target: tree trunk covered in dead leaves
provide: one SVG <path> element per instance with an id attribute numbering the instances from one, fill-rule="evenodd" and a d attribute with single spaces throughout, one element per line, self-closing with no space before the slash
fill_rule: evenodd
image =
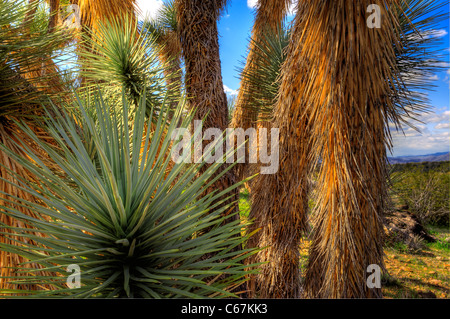
<path id="1" fill-rule="evenodd" d="M 225 5 L 226 1 L 178 0 L 176 4 L 179 37 L 181 41 L 186 73 L 185 78 L 189 108 L 197 110 L 193 120 L 201 120 L 205 118 L 202 133 L 209 128 L 216 128 L 223 132 L 228 126 L 229 122 L 227 100 L 223 86 L 219 48 L 217 22 L 219 16 Z M 229 170 L 211 187 L 210 191 L 222 191 L 236 183 L 233 170 Z M 225 205 L 238 200 L 238 192 L 236 188 L 231 199 L 227 200 Z M 227 168 L 229 164 L 224 163 L 212 178 Z M 202 144 L 202 151 L 211 141 L 205 140 Z M 204 165 L 199 173 L 204 173 L 208 166 Z M 237 203 L 231 211 L 237 212 Z M 227 149 L 224 142 L 224 151 Z"/>
<path id="2" fill-rule="evenodd" d="M 399 74 L 395 68 L 395 45 L 399 42 L 396 17 L 392 9 L 397 0 L 385 1 L 315 0 L 304 2 L 298 13 L 302 18 L 298 23 L 299 29 L 305 31 L 299 42 L 302 46 L 302 56 L 309 62 L 305 92 L 309 92 L 306 111 L 311 121 L 311 143 L 315 158 L 321 160 L 318 181 L 318 194 L 313 235 L 305 281 L 305 292 L 308 297 L 319 298 L 381 298 L 381 289 L 371 289 L 366 285 L 367 267 L 373 263 L 383 268 L 383 237 L 382 214 L 385 206 L 387 173 L 386 164 L 386 147 L 390 142 L 387 127 L 389 114 L 394 118 L 392 98 Z M 367 9 L 372 4 L 378 4 L 381 9 L 382 28 L 370 28 L 367 23 L 368 16 Z"/>

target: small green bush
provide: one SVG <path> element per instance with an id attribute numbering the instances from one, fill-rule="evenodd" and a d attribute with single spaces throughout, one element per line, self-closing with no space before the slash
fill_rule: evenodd
<path id="1" fill-rule="evenodd" d="M 397 167 L 397 171 L 393 173 L 392 180 L 394 180 L 393 189 L 394 195 L 397 199 L 399 204 L 404 206 L 418 217 L 423 224 L 449 226 L 450 202 L 449 194 L 450 186 L 450 173 L 443 169 L 445 166 L 435 164 L 436 169 L 429 169 L 429 166 L 417 165 L 410 165 L 401 171 Z"/>

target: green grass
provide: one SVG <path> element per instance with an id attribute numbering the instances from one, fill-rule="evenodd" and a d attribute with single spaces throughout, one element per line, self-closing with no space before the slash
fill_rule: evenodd
<path id="1" fill-rule="evenodd" d="M 396 242 L 392 244 L 391 248 L 395 251 L 404 253 L 409 252 L 410 249 L 408 247 L 405 243 L 401 242 Z"/>
<path id="2" fill-rule="evenodd" d="M 437 250 L 442 250 L 448 252 L 450 252 L 450 243 L 446 243 L 441 241 L 437 241 L 437 242 L 429 244 L 428 246 Z"/>
<path id="3" fill-rule="evenodd" d="M 241 216 L 246 217 L 246 219 L 249 215 L 251 207 L 250 200 L 250 195 L 247 189 L 243 188 L 240 192 L 239 203 L 239 208 Z"/>
<path id="4" fill-rule="evenodd" d="M 427 226 L 427 231 L 438 239 L 435 243 L 428 243 L 427 246 L 429 248 L 441 251 L 448 253 L 450 253 L 450 230 L 448 227 L 432 226 Z"/>
<path id="5" fill-rule="evenodd" d="M 441 226 L 427 225 L 427 230 L 433 235 L 438 236 L 449 237 L 450 235 L 450 229 L 449 227 Z"/>
<path id="6" fill-rule="evenodd" d="M 449 267 L 450 253 L 448 240 L 449 230 L 445 227 L 427 226 L 428 231 L 438 240 L 434 243 L 425 243 L 424 247 L 417 251 L 410 251 L 405 244 L 398 244 L 385 248 L 386 256 L 385 260 L 389 276 L 389 281 L 383 281 L 383 295 L 387 298 L 428 298 L 431 291 L 437 298 L 450 298 L 450 286 Z M 390 280 L 395 280 L 394 284 L 391 284 Z"/>

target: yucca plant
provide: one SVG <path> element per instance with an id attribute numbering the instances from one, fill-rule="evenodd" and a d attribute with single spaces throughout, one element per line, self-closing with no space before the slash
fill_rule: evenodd
<path id="1" fill-rule="evenodd" d="M 243 282 L 248 271 L 241 261 L 251 253 L 251 249 L 243 250 L 236 249 L 247 238 L 240 235 L 242 226 L 239 220 L 223 223 L 232 216 L 223 217 L 222 213 L 230 207 L 222 203 L 238 185 L 204 196 L 205 191 L 227 171 L 216 174 L 220 164 L 211 165 L 199 177 L 198 172 L 204 164 L 193 164 L 187 167 L 183 162 L 173 165 L 168 175 L 164 173 L 171 160 L 172 136 L 183 111 L 183 102 L 177 109 L 171 124 L 167 124 L 167 112 L 159 112 L 154 130 L 145 130 L 153 122 L 151 117 L 145 121 L 145 98 L 141 99 L 138 107 L 132 113 L 124 92 L 122 112 L 117 112 L 115 105 L 108 104 L 99 93 L 93 103 L 85 103 L 80 97 L 74 106 L 79 112 L 55 111 L 56 116 L 47 118 L 46 124 L 50 135 L 57 143 L 53 146 L 42 142 L 25 122 L 17 123 L 30 139 L 42 147 L 58 165 L 64 176 L 57 176 L 23 143 L 16 143 L 26 157 L 17 156 L 2 144 L 0 148 L 39 179 L 33 184 L 18 176 L 14 182 L 6 181 L 22 191 L 39 199 L 39 203 L 2 192 L 6 202 L 16 206 L 1 205 L 2 213 L 17 219 L 45 234 L 45 239 L 23 228 L 3 226 L 10 231 L 1 233 L 21 245 L 2 243 L 0 249 L 22 255 L 54 275 L 37 275 L 35 271 L 21 267 L 15 269 L 23 275 L 15 284 L 19 286 L 28 284 L 51 285 L 53 290 L 26 291 L 27 294 L 40 297 L 148 297 L 152 298 L 199 297 L 232 297 L 236 295 L 229 291 Z M 79 265 L 81 272 L 81 288 L 69 289 L 66 285 L 68 266 Z M 189 114 L 182 122 L 181 128 L 187 128 L 193 116 Z M 36 214 L 30 217 L 15 207 L 33 210 Z M 5 289 L 2 293 L 14 295 L 18 291 Z M 91 142 L 97 155 L 91 154 Z M 18 240 L 14 236 L 24 238 Z"/>
<path id="2" fill-rule="evenodd" d="M 120 101 L 123 87 L 130 104 L 136 106 L 144 91 L 146 95 L 147 116 L 150 108 L 159 113 L 163 98 L 174 100 L 174 94 L 164 94 L 172 91 L 167 89 L 165 83 L 165 65 L 160 64 L 158 58 L 160 52 L 152 35 L 144 33 L 139 33 L 137 24 L 128 16 L 119 18 L 112 18 L 102 23 L 98 23 L 95 31 L 86 31 L 89 36 L 86 36 L 79 52 L 79 56 L 82 57 L 84 67 L 80 74 L 84 81 L 84 87 L 90 90 L 98 85 L 102 87 L 104 94 L 115 100 Z"/>

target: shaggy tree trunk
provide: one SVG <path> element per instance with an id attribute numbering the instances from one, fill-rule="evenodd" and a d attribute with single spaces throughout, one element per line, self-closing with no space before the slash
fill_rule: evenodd
<path id="1" fill-rule="evenodd" d="M 59 0 L 51 0 L 49 1 L 50 7 L 50 18 L 47 31 L 48 33 L 52 33 L 55 29 L 59 22 L 59 18 L 60 2 Z"/>
<path id="2" fill-rule="evenodd" d="M 274 107 L 272 128 L 279 128 L 279 168 L 277 174 L 261 175 L 252 183 L 252 206 L 249 218 L 256 218 L 251 230 L 260 230 L 257 234 L 250 239 L 249 246 L 254 247 L 267 247 L 248 261 L 251 262 L 266 262 L 261 268 L 261 273 L 250 279 L 250 286 L 255 297 L 264 298 L 297 298 L 301 296 L 300 277 L 299 249 L 303 232 L 307 230 L 308 188 L 307 175 L 309 171 L 309 163 L 307 157 L 309 153 L 308 126 L 308 118 L 303 111 L 305 107 L 303 85 L 306 66 L 303 62 L 298 43 L 301 33 L 301 29 L 296 28 L 292 31 L 294 36 L 288 48 L 287 58 L 281 70 L 281 80 L 278 100 Z M 296 21 L 300 20 L 297 14 Z"/>
<path id="3" fill-rule="evenodd" d="M 298 14 L 303 17 L 298 26 L 305 31 L 300 41 L 303 46 L 302 55 L 310 66 L 306 75 L 307 109 L 311 123 L 312 148 L 315 158 L 321 160 L 318 181 L 318 194 L 313 235 L 305 284 L 307 296 L 315 298 L 350 298 L 381 297 L 381 289 L 369 288 L 366 282 L 368 265 L 375 264 L 383 268 L 383 237 L 382 216 L 386 194 L 386 145 L 390 142 L 387 133 L 387 115 L 393 107 L 391 99 L 398 75 L 395 69 L 394 45 L 398 43 L 395 16 L 385 9 L 392 10 L 395 1 L 310 0 L 301 6 Z M 370 28 L 367 22 L 371 13 L 366 12 L 372 3 L 378 4 L 382 14 L 382 28 Z"/>
<path id="4" fill-rule="evenodd" d="M 36 178 L 27 171 L 5 152 L 0 150 L 0 185 L 0 206 L 11 207 L 28 216 L 34 218 L 38 217 L 34 212 L 22 206 L 21 200 L 32 202 L 36 202 L 38 200 L 25 191 L 11 184 L 12 183 L 20 183 L 19 180 L 26 181 L 32 181 Z M 50 276 L 52 273 L 48 271 L 37 271 L 40 267 L 32 262 L 21 266 L 21 264 L 27 262 L 27 259 L 13 252 L 0 250 L 0 283 L 0 290 L 5 289 L 33 290 L 48 289 L 53 289 L 49 286 L 42 286 L 32 283 L 26 285 L 22 284 L 17 284 L 16 281 L 20 281 L 22 276 L 28 275 L 14 268 L 20 266 L 23 272 L 23 268 L 34 269 L 36 276 Z M 15 218 L 0 211 L 0 243 L 16 246 L 22 246 L 22 243 L 32 243 L 34 239 L 30 239 L 28 235 L 43 236 L 42 234 L 36 232 L 20 219 Z M 15 142 L 19 141 L 24 144 L 20 136 L 14 136 L 19 130 L 11 120 L 5 117 L 0 117 L 0 144 L 5 146 L 19 156 L 24 156 L 23 152 L 15 146 Z M 19 236 L 20 232 L 6 228 L 9 227 L 16 227 L 22 231 L 25 236 Z M 41 159 L 45 160 L 45 155 L 40 150 L 34 149 L 37 155 L 43 155 Z M 2 225 L 7 225 L 7 227 L 2 227 Z"/>
<path id="5" fill-rule="evenodd" d="M 264 37 L 269 30 L 273 35 L 277 35 L 281 29 L 282 23 L 292 0 L 258 0 L 255 16 L 255 20 L 252 32 L 252 40 L 250 43 L 249 52 L 243 72 L 243 74 L 256 73 L 250 69 L 255 70 L 262 67 L 264 62 L 260 60 L 261 54 L 257 54 L 260 49 L 254 43 L 263 43 Z M 251 127 L 265 127 L 270 129 L 270 123 L 266 121 L 257 125 L 258 113 L 255 107 L 256 105 L 251 93 L 261 89 L 242 78 L 241 83 L 236 102 L 235 110 L 233 116 L 231 126 L 235 128 L 241 128 L 245 130 Z M 249 148 L 246 144 L 246 162 L 237 164 L 235 169 L 238 180 L 243 180 L 251 175 L 248 164 L 249 152 Z M 252 188 L 247 183 L 247 188 Z"/>
<path id="6" fill-rule="evenodd" d="M 181 68 L 181 45 L 177 33 L 173 31 L 168 31 L 158 40 L 158 44 L 161 49 L 160 58 L 165 67 L 164 70 L 164 75 L 167 87 L 170 93 L 170 99 L 171 111 L 168 117 L 172 118 L 173 114 L 173 110 L 175 110 L 181 98 L 182 71 Z"/>
<path id="7" fill-rule="evenodd" d="M 217 20 L 225 4 L 223 0 L 210 1 L 196 0 L 177 0 L 176 5 L 179 37 L 180 37 L 185 65 L 185 81 L 189 107 L 196 110 L 194 120 L 202 120 L 207 116 L 203 124 L 202 137 L 205 130 L 209 128 L 216 128 L 223 132 L 228 126 L 229 122 L 227 100 L 224 90 L 221 72 L 221 64 L 219 50 Z M 214 183 L 209 191 L 222 191 L 236 183 L 234 172 L 230 170 Z M 232 203 L 238 199 L 238 192 L 234 189 L 232 198 L 227 200 L 225 204 Z M 224 163 L 216 174 L 225 170 L 229 164 Z M 203 140 L 202 151 L 211 141 Z M 237 212 L 237 204 L 233 204 L 233 212 Z M 204 172 L 209 166 L 205 165 L 200 173 Z M 224 142 L 224 151 L 227 149 Z"/>

